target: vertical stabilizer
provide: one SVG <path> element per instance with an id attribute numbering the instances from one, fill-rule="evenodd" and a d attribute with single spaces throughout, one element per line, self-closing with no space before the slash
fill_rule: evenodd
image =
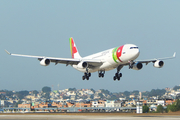
<path id="1" fill-rule="evenodd" d="M 81 58 L 81 56 L 79 54 L 78 50 L 72 37 L 68 40 L 70 41 L 70 46 L 71 54 L 72 58 Z"/>

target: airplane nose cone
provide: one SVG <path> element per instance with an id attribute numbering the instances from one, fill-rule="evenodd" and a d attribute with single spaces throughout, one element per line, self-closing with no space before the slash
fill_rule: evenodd
<path id="1" fill-rule="evenodd" d="M 140 53 L 140 50 L 138 49 L 136 54 L 137 56 L 138 57 Z"/>
<path id="2" fill-rule="evenodd" d="M 133 52 L 134 56 L 133 59 L 135 59 L 139 56 L 140 52 L 140 50 L 138 49 Z"/>

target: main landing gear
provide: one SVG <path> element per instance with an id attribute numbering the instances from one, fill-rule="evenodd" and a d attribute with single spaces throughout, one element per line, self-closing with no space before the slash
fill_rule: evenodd
<path id="1" fill-rule="evenodd" d="M 86 68 L 86 71 L 82 77 L 82 80 L 86 80 L 85 79 L 89 80 L 89 77 L 91 77 L 91 74 L 92 73 L 88 72 L 88 68 Z"/>
<path id="2" fill-rule="evenodd" d="M 122 73 L 118 73 L 120 72 L 120 70 L 124 67 L 121 65 L 117 67 L 117 74 L 116 72 L 114 78 L 113 76 L 114 82 L 117 78 L 118 82 L 122 76 Z"/>
<path id="3" fill-rule="evenodd" d="M 103 78 L 104 77 L 105 71 L 98 71 L 99 78 L 102 77 Z"/>
<path id="4" fill-rule="evenodd" d="M 84 75 L 83 77 L 82 75 L 82 80 L 86 80 L 85 79 L 89 80 L 89 77 L 91 77 L 91 73 L 89 73 L 85 72 Z"/>

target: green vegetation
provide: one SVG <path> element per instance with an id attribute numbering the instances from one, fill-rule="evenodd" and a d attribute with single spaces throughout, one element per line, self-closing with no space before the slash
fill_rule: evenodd
<path id="1" fill-rule="evenodd" d="M 95 90 L 91 88 L 90 90 L 94 93 L 95 93 Z"/>
<path id="2" fill-rule="evenodd" d="M 132 94 L 137 95 L 139 95 L 139 91 L 138 90 L 134 90 L 132 93 Z"/>
<path id="3" fill-rule="evenodd" d="M 101 88 L 101 92 L 105 94 L 110 94 L 110 91 L 102 89 Z"/>
<path id="4" fill-rule="evenodd" d="M 164 111 L 164 107 L 162 105 L 158 105 L 157 108 L 157 113 L 163 113 Z"/>
<path id="5" fill-rule="evenodd" d="M 45 93 L 50 93 L 51 92 L 51 88 L 46 86 L 42 88 L 42 92 Z"/>
<path id="6" fill-rule="evenodd" d="M 30 93 L 26 90 L 24 91 L 22 91 L 16 92 L 17 97 L 21 100 L 22 99 Z"/>
<path id="7" fill-rule="evenodd" d="M 149 92 L 147 91 L 142 93 L 143 96 L 151 97 L 154 96 L 163 96 L 161 95 L 165 94 L 166 90 L 164 89 L 153 89 Z"/>
<path id="8" fill-rule="evenodd" d="M 177 89 L 180 89 L 180 86 L 176 86 L 172 88 L 174 89 L 173 90 L 177 91 Z"/>
<path id="9" fill-rule="evenodd" d="M 176 102 L 171 105 L 168 105 L 167 108 L 168 113 L 169 111 L 174 112 L 179 111 L 180 109 L 180 100 L 178 99 L 177 98 Z"/>
<path id="10" fill-rule="evenodd" d="M 37 90 L 33 90 L 32 93 L 35 94 L 36 97 L 39 92 Z"/>
<path id="11" fill-rule="evenodd" d="M 144 105 L 143 108 L 143 113 L 148 113 L 149 111 L 149 107 L 146 105 Z"/>
<path id="12" fill-rule="evenodd" d="M 70 88 L 67 90 L 72 91 L 76 91 L 76 88 Z"/>
<path id="13" fill-rule="evenodd" d="M 22 101 L 19 101 L 15 103 L 13 107 L 18 107 L 18 104 L 22 104 Z"/>
<path id="14" fill-rule="evenodd" d="M 51 98 L 50 97 L 51 88 L 46 86 L 42 88 L 43 93 L 44 93 L 43 97 L 46 98 L 46 100 Z"/>

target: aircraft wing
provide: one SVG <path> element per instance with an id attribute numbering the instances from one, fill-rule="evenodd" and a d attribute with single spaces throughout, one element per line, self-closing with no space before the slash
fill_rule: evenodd
<path id="1" fill-rule="evenodd" d="M 147 64 L 151 62 L 156 62 L 157 60 L 161 60 L 172 59 L 176 57 L 176 52 L 172 55 L 174 56 L 162 58 L 157 58 L 144 60 L 138 60 L 135 62 L 146 63 Z"/>
<path id="2" fill-rule="evenodd" d="M 104 63 L 100 60 L 85 59 L 79 59 L 65 58 L 48 57 L 44 56 L 39 56 L 27 55 L 17 54 L 13 54 L 9 52 L 6 50 L 5 50 L 7 54 L 14 56 L 24 57 L 35 58 L 36 58 L 41 61 L 41 60 L 45 58 L 45 59 L 49 59 L 51 61 L 49 62 L 54 62 L 55 64 L 62 63 L 60 64 L 72 65 L 76 65 L 82 61 L 87 62 L 89 66 L 90 67 L 94 67 L 102 65 Z"/>

